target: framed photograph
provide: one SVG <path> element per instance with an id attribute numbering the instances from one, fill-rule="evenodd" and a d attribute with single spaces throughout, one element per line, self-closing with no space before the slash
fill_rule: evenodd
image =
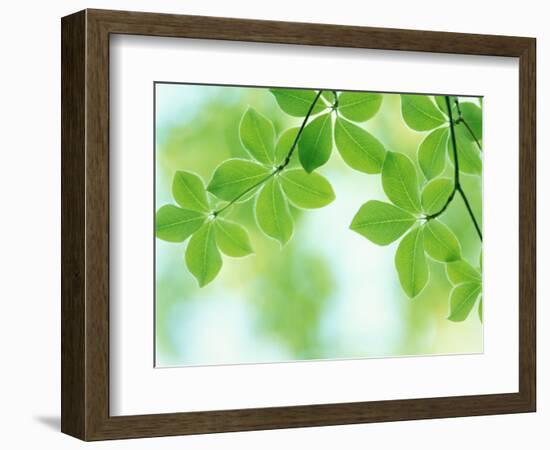
<path id="1" fill-rule="evenodd" d="M 62 18 L 62 431 L 84 441 L 510 413 L 536 411 L 535 39 L 528 38 L 98 10 L 87 10 Z"/>

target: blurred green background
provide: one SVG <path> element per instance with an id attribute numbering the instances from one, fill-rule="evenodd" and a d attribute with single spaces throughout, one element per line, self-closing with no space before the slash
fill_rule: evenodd
<path id="1" fill-rule="evenodd" d="M 274 362 L 278 361 L 470 353 L 483 352 L 483 329 L 476 313 L 460 323 L 447 321 L 450 286 L 443 264 L 430 260 L 430 281 L 422 293 L 412 301 L 402 292 L 393 263 L 397 242 L 381 248 L 347 228 L 360 205 L 371 199 L 385 200 L 379 175 L 369 175 L 355 171 L 345 165 L 334 147 L 331 160 L 318 171 L 329 179 L 336 194 L 336 201 L 321 210 L 292 210 L 295 221 L 295 235 L 284 248 L 261 233 L 253 219 L 253 200 L 235 205 L 226 217 L 246 226 L 256 254 L 243 258 L 225 257 L 221 275 L 201 289 L 184 264 L 185 244 L 174 244 L 155 239 L 156 249 L 156 367 L 197 365 Z M 156 83 L 156 208 L 173 201 L 171 193 L 172 178 L 176 170 L 187 170 L 200 174 L 207 184 L 217 165 L 231 157 L 249 158 L 238 139 L 238 123 L 249 104 L 271 119 L 278 133 L 301 124 L 302 119 L 289 117 L 279 109 L 273 96 L 267 89 Z M 382 141 L 387 150 L 403 152 L 416 161 L 416 151 L 425 134 L 409 130 L 402 120 L 399 94 L 385 94 L 381 109 L 373 119 L 361 125 Z M 462 202 L 456 199 L 441 218 L 460 239 L 465 258 L 477 267 L 480 244 Z M 461 175 L 461 181 L 472 203 L 476 216 L 481 219 L 481 177 Z"/>

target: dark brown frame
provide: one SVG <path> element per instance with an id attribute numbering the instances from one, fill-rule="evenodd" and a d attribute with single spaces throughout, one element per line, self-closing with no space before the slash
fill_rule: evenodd
<path id="1" fill-rule="evenodd" d="M 532 38 L 281 22 L 99 10 L 86 10 L 62 18 L 62 352 L 62 408 L 61 427 L 63 432 L 85 440 L 129 438 L 344 424 L 510 413 L 535 411 L 536 405 L 536 150 L 535 94 L 536 58 L 536 40 Z M 520 252 L 519 263 L 519 393 L 314 405 L 219 411 L 127 416 L 109 416 L 109 50 L 109 34 L 126 34 L 359 48 L 514 57 L 519 58 L 520 84 L 520 124 L 519 155 L 520 162 L 519 227 Z"/>

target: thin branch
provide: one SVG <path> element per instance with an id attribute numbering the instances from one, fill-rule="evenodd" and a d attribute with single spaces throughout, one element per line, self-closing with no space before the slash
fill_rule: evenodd
<path id="1" fill-rule="evenodd" d="M 482 240 L 482 233 L 479 225 L 477 222 L 472 209 L 466 196 L 466 195 L 460 185 L 457 190 L 460 194 L 463 200 L 474 225 L 477 233 L 480 239 L 481 242 Z"/>
<path id="2" fill-rule="evenodd" d="M 482 150 L 482 148 L 480 143 L 476 137 L 473 131 L 473 130 L 463 117 L 459 117 L 459 122 L 463 123 L 470 134 L 476 145 L 481 152 Z"/>
<path id="3" fill-rule="evenodd" d="M 430 215 L 426 215 L 425 218 L 427 220 L 431 220 L 436 218 L 445 212 L 450 203 L 452 202 L 457 191 L 457 187 L 453 187 L 453 189 L 451 193 L 446 202 L 440 210 L 435 213 Z"/>
<path id="4" fill-rule="evenodd" d="M 261 180 L 238 195 L 222 208 L 212 213 L 214 217 L 222 213 L 223 212 L 243 197 L 247 194 L 266 182 L 278 172 L 274 171 Z"/>
<path id="5" fill-rule="evenodd" d="M 339 105 L 339 101 L 337 91 L 333 90 L 332 92 L 334 97 L 334 102 L 332 106 L 332 110 L 336 112 Z"/>
<path id="6" fill-rule="evenodd" d="M 285 159 L 281 165 L 277 169 L 280 173 L 290 162 L 290 160 L 294 152 L 298 142 L 310 116 L 315 106 L 323 91 L 319 90 L 313 101 L 310 106 L 308 111 L 301 125 L 299 130 L 289 151 Z"/>
<path id="7" fill-rule="evenodd" d="M 454 181 L 455 191 L 460 185 L 460 177 L 459 162 L 457 150 L 456 137 L 453 118 L 452 113 L 449 96 L 445 96 L 446 104 L 448 112 L 450 123 L 450 130 L 452 146 L 453 150 L 454 168 Z"/>
<path id="8" fill-rule="evenodd" d="M 436 213 L 426 216 L 426 220 L 431 220 L 442 214 L 453 200 L 457 191 L 459 192 L 464 202 L 477 233 L 482 242 L 482 233 L 466 195 L 461 185 L 460 180 L 459 160 L 457 150 L 456 136 L 454 127 L 455 123 L 453 119 L 449 96 L 445 96 L 446 103 L 450 124 L 450 130 L 454 164 L 454 188 L 443 207 Z M 456 99 L 457 109 L 460 116 L 460 111 L 458 106 L 458 102 Z"/>
<path id="9" fill-rule="evenodd" d="M 476 137 L 473 131 L 473 130 L 464 118 L 461 111 L 459 102 L 457 97 L 455 97 L 455 103 L 457 110 L 458 114 L 457 123 L 463 123 L 470 134 L 472 138 L 476 144 L 479 150 L 482 151 L 482 147 L 480 143 Z"/>

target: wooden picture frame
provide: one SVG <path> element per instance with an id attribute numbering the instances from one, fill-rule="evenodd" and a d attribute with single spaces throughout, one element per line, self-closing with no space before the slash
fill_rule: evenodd
<path id="1" fill-rule="evenodd" d="M 344 26 L 99 10 L 86 10 L 62 18 L 62 356 L 62 432 L 86 440 L 114 439 L 315 426 L 525 412 L 536 411 L 536 210 L 535 39 L 528 38 Z M 520 135 L 519 144 L 520 176 L 519 209 L 519 391 L 515 393 L 298 406 L 129 416 L 109 416 L 109 36 L 113 34 L 121 34 L 358 48 L 513 57 L 519 58 L 520 82 Z"/>

